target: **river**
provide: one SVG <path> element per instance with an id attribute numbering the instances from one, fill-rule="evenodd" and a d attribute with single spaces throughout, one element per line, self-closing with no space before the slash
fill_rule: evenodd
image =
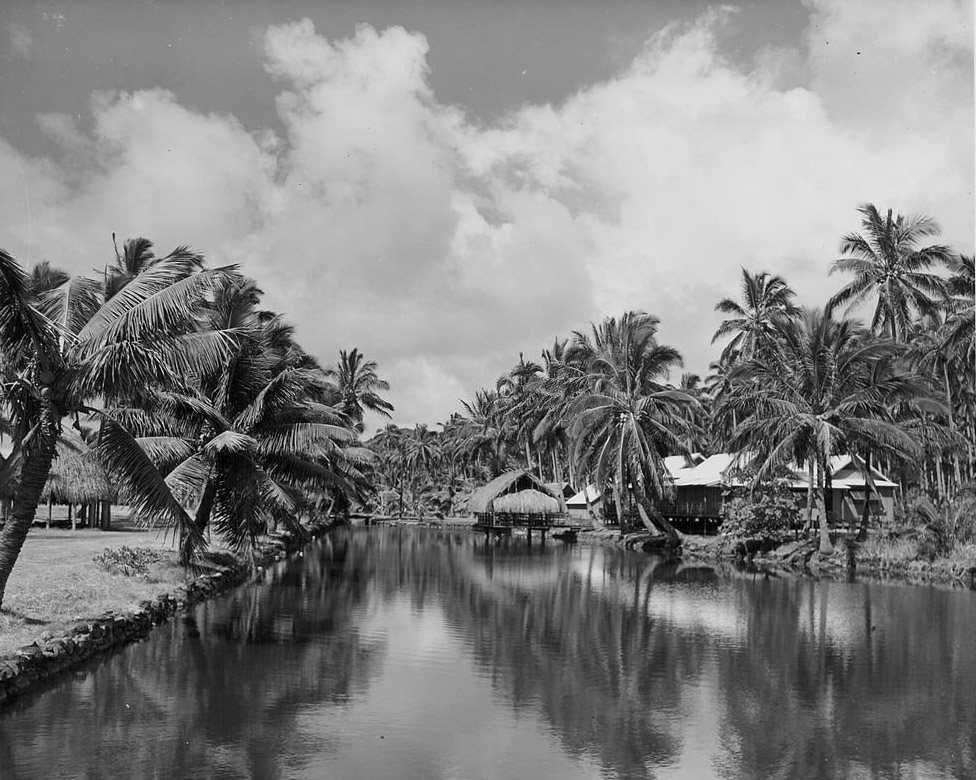
<path id="1" fill-rule="evenodd" d="M 139 644 L 128 646 L 0 712 L 0 778 L 335 778 L 339 780 L 651 778 L 976 778 L 976 592 L 943 588 L 771 577 L 664 560 L 609 548 L 485 540 L 479 535 L 404 528 L 353 528 L 337 532 L 264 573 L 259 580 L 178 616 Z"/>

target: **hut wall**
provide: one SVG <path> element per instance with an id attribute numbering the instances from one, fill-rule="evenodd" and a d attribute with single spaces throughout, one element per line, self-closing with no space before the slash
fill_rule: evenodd
<path id="1" fill-rule="evenodd" d="M 722 514 L 722 508 L 723 502 L 721 486 L 685 485 L 676 487 L 675 498 L 671 501 L 660 502 L 658 508 L 665 517 L 684 518 L 720 518 Z"/>

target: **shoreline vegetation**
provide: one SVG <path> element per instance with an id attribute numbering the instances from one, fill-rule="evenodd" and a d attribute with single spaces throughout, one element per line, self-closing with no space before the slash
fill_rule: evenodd
<path id="1" fill-rule="evenodd" d="M 284 315 L 263 309 L 258 284 L 233 267 L 213 268 L 186 246 L 159 258 L 146 238 L 126 240 L 98 278 L 69 275 L 44 261 L 26 269 L 0 249 L 0 643 L 44 625 L 97 639 L 55 637 L 0 665 L 0 679 L 22 681 L 145 631 L 179 605 L 220 589 L 267 561 L 269 539 L 304 539 L 303 527 L 348 521 L 352 512 L 433 518 L 458 514 L 475 491 L 508 473 L 527 472 L 542 490 L 594 489 L 599 509 L 586 498 L 586 514 L 617 544 L 747 559 L 754 563 L 823 572 L 858 564 L 884 572 L 964 578 L 976 564 L 976 360 L 973 260 L 931 240 L 941 232 L 931 217 L 898 215 L 861 205 L 861 231 L 841 237 L 839 255 L 826 269 L 848 279 L 824 305 L 801 306 L 785 278 L 741 269 L 741 295 L 715 304 L 723 319 L 711 340 L 726 342 L 706 379 L 684 372 L 679 350 L 658 340 L 659 316 L 638 310 L 607 317 L 541 351 L 541 363 L 523 357 L 492 386 L 480 390 L 436 430 L 420 423 L 408 430 L 391 423 L 367 440 L 363 418 L 369 412 L 392 419 L 389 385 L 359 349 L 341 350 L 334 366 L 324 366 L 302 349 Z M 67 506 L 71 525 L 111 529 L 111 506 L 125 504 L 145 527 L 167 527 L 176 539 L 173 553 L 121 545 L 100 554 L 103 566 L 142 572 L 184 595 L 155 601 L 136 586 L 109 594 L 86 560 L 71 561 L 70 544 L 40 564 L 33 558 L 58 532 L 34 530 L 57 505 Z M 737 474 L 722 472 L 723 498 L 722 542 L 688 540 L 672 523 L 677 487 L 664 459 L 719 453 L 734 456 Z M 852 501 L 860 523 L 840 533 L 830 463 L 848 457 L 863 479 Z M 51 576 L 59 564 L 80 566 L 87 574 L 64 577 L 68 596 L 36 586 L 37 565 Z M 894 513 L 881 500 L 872 475 L 885 475 L 900 494 Z M 69 621 L 100 609 L 106 613 L 79 634 Z M 143 604 L 135 619 L 118 615 L 134 598 Z M 804 474 L 804 496 L 795 495 L 796 474 Z"/>
<path id="2" fill-rule="evenodd" d="M 0 616 L 0 715 L 5 704 L 43 687 L 46 682 L 118 647 L 141 639 L 174 614 L 250 580 L 261 571 L 323 535 L 331 526 L 323 522 L 305 527 L 299 536 L 290 530 L 261 538 L 255 555 L 243 558 L 228 551 L 217 552 L 209 566 L 190 571 L 178 565 L 179 548 L 163 532 L 138 529 L 108 531 L 40 529 L 30 534 L 16 578 L 17 590 Z"/>

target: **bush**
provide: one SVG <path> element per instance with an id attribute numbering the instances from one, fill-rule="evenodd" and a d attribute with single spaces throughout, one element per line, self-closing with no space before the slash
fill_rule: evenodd
<path id="1" fill-rule="evenodd" d="M 781 543 L 791 539 L 791 528 L 798 511 L 797 501 L 788 484 L 781 479 L 759 485 L 751 490 L 740 488 L 734 489 L 731 499 L 727 499 L 724 505 L 724 520 L 722 526 L 722 534 L 732 539 L 758 539 L 770 543 Z"/>
<path id="2" fill-rule="evenodd" d="M 132 548 L 123 545 L 116 549 L 106 548 L 92 559 L 102 569 L 112 574 L 139 577 L 150 580 L 150 567 L 167 560 L 167 554 L 161 551 L 147 548 Z"/>
<path id="3" fill-rule="evenodd" d="M 948 556 L 959 546 L 964 546 L 976 542 L 976 487 L 970 484 L 959 491 L 952 500 L 938 507 L 922 491 L 912 490 L 896 508 L 895 519 L 896 526 L 913 531 L 918 539 L 919 556 L 930 561 L 940 557 Z"/>

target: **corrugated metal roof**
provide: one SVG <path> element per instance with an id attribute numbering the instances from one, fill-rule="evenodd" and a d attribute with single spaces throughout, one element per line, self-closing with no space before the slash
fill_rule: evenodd
<path id="1" fill-rule="evenodd" d="M 600 493 L 594 484 L 590 484 L 570 498 L 566 500 L 567 507 L 582 508 L 586 506 L 588 495 L 590 504 L 596 503 L 601 498 Z"/>

